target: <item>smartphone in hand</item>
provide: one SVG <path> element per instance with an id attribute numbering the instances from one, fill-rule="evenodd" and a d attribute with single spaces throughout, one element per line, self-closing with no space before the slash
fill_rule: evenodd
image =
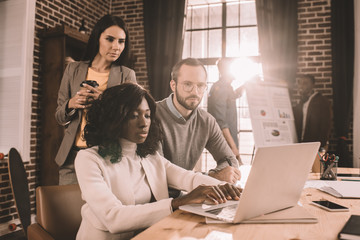
<path id="1" fill-rule="evenodd" d="M 317 201 L 312 201 L 311 204 L 319 207 L 328 211 L 335 212 L 344 211 L 348 211 L 350 210 L 346 207 L 330 201 L 326 200 L 321 200 Z"/>
<path id="2" fill-rule="evenodd" d="M 86 84 L 91 86 L 95 88 L 99 86 L 99 84 L 94 80 L 84 80 L 84 81 L 80 83 L 80 87 L 84 87 L 83 84 Z"/>
<path id="3" fill-rule="evenodd" d="M 80 89 L 82 89 L 86 90 L 86 89 L 83 84 L 86 84 L 90 86 L 95 88 L 99 86 L 99 84 L 94 80 L 84 80 L 84 81 L 80 83 Z M 93 91 L 90 92 L 93 93 Z"/>

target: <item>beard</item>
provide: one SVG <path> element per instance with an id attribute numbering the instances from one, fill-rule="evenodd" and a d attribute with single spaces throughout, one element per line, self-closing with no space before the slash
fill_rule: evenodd
<path id="1" fill-rule="evenodd" d="M 201 99 L 196 95 L 191 95 L 187 97 L 182 97 L 178 92 L 176 87 L 175 92 L 176 92 L 175 96 L 180 105 L 184 107 L 185 109 L 189 110 L 193 110 L 197 108 L 201 101 Z M 198 99 L 198 103 L 192 102 L 189 104 L 186 103 L 186 100 L 189 98 L 196 98 Z"/>

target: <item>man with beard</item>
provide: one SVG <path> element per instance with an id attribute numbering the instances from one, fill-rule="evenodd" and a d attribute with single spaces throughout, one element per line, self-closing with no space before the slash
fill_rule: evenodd
<path id="1" fill-rule="evenodd" d="M 300 95 L 300 101 L 298 105 L 294 108 L 294 115 L 296 128 L 299 142 L 310 142 L 317 141 L 321 142 L 321 147 L 327 149 L 329 137 L 330 137 L 331 123 L 332 114 L 331 107 L 329 100 L 320 93 L 315 91 L 314 90 L 315 82 L 315 78 L 310 75 L 300 75 L 299 78 L 298 84 Z"/>
<path id="2" fill-rule="evenodd" d="M 177 63 L 172 69 L 170 85 L 173 93 L 167 98 L 157 103 L 157 110 L 156 114 L 162 128 L 163 134 L 163 138 L 162 145 L 159 151 L 163 153 L 164 157 L 173 163 L 188 170 L 192 170 L 205 148 L 211 153 L 217 163 L 217 168 L 209 170 L 208 175 L 220 180 L 235 183 L 240 179 L 241 175 L 238 166 L 238 161 L 224 138 L 220 129 L 214 117 L 204 110 L 198 108 L 207 87 L 207 73 L 203 64 L 196 59 L 188 58 Z"/>

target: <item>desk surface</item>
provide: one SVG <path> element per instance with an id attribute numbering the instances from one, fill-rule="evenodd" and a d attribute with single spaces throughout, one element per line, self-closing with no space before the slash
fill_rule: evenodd
<path id="1" fill-rule="evenodd" d="M 312 188 L 308 188 L 303 190 L 300 201 L 305 209 L 318 218 L 318 223 L 314 224 L 222 224 L 206 224 L 204 217 L 178 210 L 149 228 L 135 237 L 134 240 L 163 239 L 169 239 L 176 240 L 185 237 L 191 237 L 200 239 L 205 238 L 207 234 L 214 230 L 233 234 L 233 239 L 297 239 L 314 239 L 318 240 L 323 239 L 329 240 L 336 239 L 338 234 L 352 213 L 360 216 L 360 199 L 340 199 Z M 351 210 L 348 212 L 329 212 L 309 204 L 313 200 L 323 199 L 329 200 L 346 206 Z M 339 173 L 359 173 L 359 169 L 343 169 L 338 170 Z M 319 174 L 311 173 L 308 179 L 319 179 Z"/>

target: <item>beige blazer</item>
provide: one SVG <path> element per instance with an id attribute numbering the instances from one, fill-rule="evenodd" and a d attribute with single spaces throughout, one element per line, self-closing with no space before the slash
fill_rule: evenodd
<path id="1" fill-rule="evenodd" d="M 68 116 L 65 109 L 68 102 L 80 89 L 80 83 L 86 79 L 88 68 L 89 67 L 88 62 L 81 62 L 74 62 L 69 64 L 64 72 L 58 94 L 57 104 L 58 104 L 55 115 L 57 122 L 65 127 L 64 137 L 62 141 L 54 161 L 60 166 L 63 165 L 73 145 L 82 115 L 80 110 L 75 114 L 71 116 Z M 113 65 L 110 70 L 107 88 L 118 85 L 125 82 L 136 82 L 135 72 L 127 67 Z"/>

